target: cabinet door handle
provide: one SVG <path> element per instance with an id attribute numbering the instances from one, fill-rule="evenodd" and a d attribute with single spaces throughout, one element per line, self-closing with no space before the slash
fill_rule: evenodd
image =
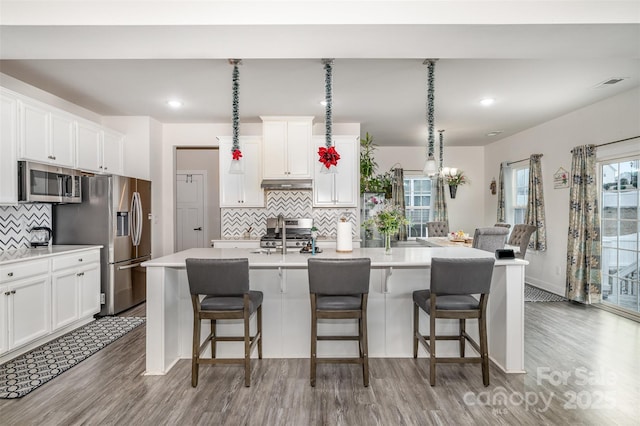
<path id="1" fill-rule="evenodd" d="M 81 262 L 83 261 L 83 258 L 79 258 L 78 261 Z"/>
<path id="2" fill-rule="evenodd" d="M 16 290 L 10 290 L 12 291 L 9 293 L 14 294 L 16 293 Z"/>
<path id="3" fill-rule="evenodd" d="M 12 294 L 8 291 L 4 293 L 6 296 L 10 296 L 8 295 Z"/>
<path id="4" fill-rule="evenodd" d="M 193 229 L 195 231 L 201 231 L 202 229 L 202 227 L 198 227 Z"/>
<path id="5" fill-rule="evenodd" d="M 104 169 L 105 170 L 109 169 L 105 166 Z"/>
<path id="6" fill-rule="evenodd" d="M 54 156 L 51 157 L 53 158 L 51 159 L 56 160 L 56 157 Z"/>
<path id="7" fill-rule="evenodd" d="M 13 272 L 9 272 L 7 275 L 10 277 L 11 277 L 15 274 Z"/>

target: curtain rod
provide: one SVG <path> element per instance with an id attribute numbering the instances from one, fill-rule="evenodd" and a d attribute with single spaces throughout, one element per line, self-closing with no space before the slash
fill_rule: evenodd
<path id="1" fill-rule="evenodd" d="M 509 166 L 516 163 L 527 161 L 529 160 L 529 158 L 525 158 L 525 159 L 518 160 L 509 162 L 507 162 L 508 167 Z"/>
<path id="2" fill-rule="evenodd" d="M 599 147 L 609 145 L 631 140 L 635 139 L 640 138 L 640 136 L 634 136 L 632 137 L 631 137 L 623 139 L 605 143 L 599 144 L 594 146 Z"/>

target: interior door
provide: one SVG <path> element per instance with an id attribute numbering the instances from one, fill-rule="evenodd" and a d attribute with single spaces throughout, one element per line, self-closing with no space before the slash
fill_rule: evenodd
<path id="1" fill-rule="evenodd" d="M 198 248 L 205 247 L 204 237 L 205 235 L 204 212 L 204 175 L 200 174 L 180 173 L 176 174 L 176 203 L 177 213 L 176 217 L 177 243 L 177 250 L 180 251 L 190 248 Z"/>

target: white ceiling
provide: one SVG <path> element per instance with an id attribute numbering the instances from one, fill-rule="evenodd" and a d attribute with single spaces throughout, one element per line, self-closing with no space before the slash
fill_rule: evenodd
<path id="1" fill-rule="evenodd" d="M 152 25 L 146 26 L 72 25 L 63 7 L 50 14 L 49 22 L 36 12 L 29 15 L 12 2 L 2 1 L 4 18 L 0 18 L 0 71 L 102 115 L 148 115 L 164 123 L 229 122 L 231 118 L 231 68 L 226 59 L 230 57 L 244 58 L 240 71 L 240 123 L 259 123 L 259 115 L 311 115 L 323 123 L 324 71 L 320 58 L 335 58 L 333 86 L 333 122 L 361 122 L 362 133 L 370 132 L 378 145 L 425 145 L 426 120 L 426 58 L 440 58 L 435 69 L 435 128 L 445 130 L 445 145 L 474 146 L 487 144 L 640 85 L 640 2 L 625 2 L 636 4 L 637 16 L 620 24 L 606 14 L 608 22 L 547 24 L 537 15 L 538 23 L 511 25 L 500 22 L 483 25 L 458 24 L 362 25 L 282 25 L 279 21 L 271 25 Z M 164 103 L 173 96 L 185 101 L 181 110 L 169 110 Z M 613 77 L 625 77 L 621 83 L 601 88 L 596 85 Z M 478 102 L 484 97 L 495 97 L 495 105 L 483 108 Z M 503 131 L 498 137 L 485 136 L 492 131 Z M 72 15 L 81 23 L 85 14 Z M 464 4 L 491 3 L 478 0 Z M 319 2 L 301 2 L 313 7 Z M 39 22 L 30 26 L 29 18 Z M 370 16 L 384 15 L 384 10 Z"/>

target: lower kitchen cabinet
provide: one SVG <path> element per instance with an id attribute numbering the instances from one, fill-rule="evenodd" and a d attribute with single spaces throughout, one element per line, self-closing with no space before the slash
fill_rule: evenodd
<path id="1" fill-rule="evenodd" d="M 5 324 L 3 332 L 6 340 L 3 349 L 8 351 L 23 345 L 48 334 L 50 330 L 50 302 L 49 298 L 50 280 L 48 275 L 33 277 L 13 282 L 8 285 L 0 287 L 2 292 L 2 310 L 1 315 Z"/>
<path id="2" fill-rule="evenodd" d="M 91 252 L 85 252 L 63 255 L 52 258 L 52 327 L 53 331 L 70 324 L 81 318 L 93 315 L 100 311 L 100 275 L 99 250 Z"/>
<path id="3" fill-rule="evenodd" d="M 35 260 L 28 260 L 0 265 L 0 363 L 93 320 L 93 315 L 100 311 L 100 248 L 92 248 L 85 251 L 61 254 Z"/>

